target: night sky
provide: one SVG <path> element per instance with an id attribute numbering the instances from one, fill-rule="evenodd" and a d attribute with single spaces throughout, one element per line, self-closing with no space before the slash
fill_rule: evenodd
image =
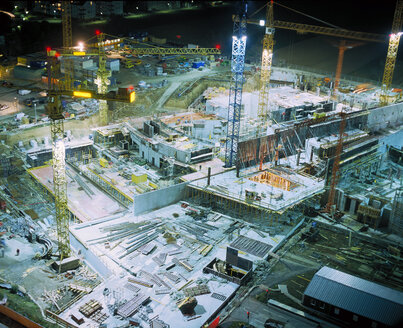
<path id="1" fill-rule="evenodd" d="M 106 24 L 98 25 L 82 25 L 78 22 L 73 22 L 73 43 L 89 39 L 97 28 L 108 34 L 120 36 L 127 35 L 131 32 L 146 31 L 155 36 L 164 37 L 179 44 L 196 43 L 203 47 L 213 47 L 220 43 L 224 55 L 230 55 L 231 46 L 232 24 L 231 17 L 233 13 L 237 12 L 238 2 L 234 1 L 225 7 L 212 7 L 203 2 L 203 9 L 195 11 L 178 12 L 166 14 L 157 14 L 139 19 L 130 19 L 115 18 Z M 390 33 L 396 1 L 392 0 L 377 1 L 373 0 L 344 0 L 330 1 L 308 0 L 278 0 L 280 4 L 302 12 L 339 27 L 359 31 L 385 34 L 385 38 Z M 14 55 L 43 50 L 48 46 L 55 47 L 61 46 L 61 26 L 44 22 L 20 22 L 23 30 L 14 38 L 15 42 L 11 47 L 14 51 Z M 337 43 L 337 39 L 330 37 L 320 37 L 314 34 L 298 35 L 295 31 L 276 30 L 275 39 L 275 51 L 283 49 L 282 55 L 287 54 L 285 60 L 293 61 L 297 64 L 305 64 L 299 52 L 298 43 L 302 41 L 315 38 L 321 50 L 333 57 L 332 47 Z M 369 65 L 376 65 L 376 70 L 371 78 L 376 79 L 385 60 L 387 48 L 387 41 L 385 44 L 365 45 L 346 53 L 346 64 L 353 56 L 355 61 L 361 56 L 372 55 Z M 248 25 L 247 58 L 258 64 L 261 50 L 261 41 L 264 33 L 261 27 Z M 279 20 L 317 25 L 324 25 L 310 18 L 288 10 L 275 4 L 274 9 L 274 18 Z M 265 4 L 265 1 L 248 1 L 248 15 L 250 16 Z M 8 33 L 11 25 L 10 19 L 5 14 L 0 21 L 0 34 Z M 261 19 L 265 18 L 265 7 L 258 13 L 251 18 Z M 12 5 L 1 0 L 0 7 L 6 10 L 12 9 Z M 360 71 L 367 71 L 369 68 L 362 66 Z M 356 70 L 360 75 L 359 69 L 351 67 L 352 71 Z M 328 43 L 328 50 L 324 44 Z M 397 68 L 403 66 L 398 63 Z M 323 62 L 323 67 L 328 68 Z M 177 39 L 178 34 L 181 38 Z"/>

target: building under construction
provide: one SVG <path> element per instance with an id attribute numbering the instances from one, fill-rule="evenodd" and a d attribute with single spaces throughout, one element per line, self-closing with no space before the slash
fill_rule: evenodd
<path id="1" fill-rule="evenodd" d="M 115 36 L 97 30 L 87 41 L 73 45 L 75 29 L 70 1 L 55 2 L 63 38 L 58 45 L 41 53 L 16 57 L 12 66 L 8 61 L 0 88 L 0 265 L 0 323 L 30 327 L 230 327 L 400 327 L 403 323 L 403 175 L 403 107 L 401 87 L 393 82 L 402 23 L 403 1 L 397 0 L 390 36 L 276 20 L 276 7 L 284 7 L 281 1 L 269 1 L 251 18 L 243 1 L 228 19 L 233 25 L 231 52 L 221 52 L 220 47 L 206 48 L 193 44 L 183 45 L 159 35 L 144 33 Z M 276 31 L 281 29 L 328 36 L 340 39 L 334 74 L 274 64 Z M 385 71 L 378 83 L 344 78 L 342 71 L 344 52 L 356 42 L 385 42 Z M 248 61 L 248 28 L 263 27 L 260 61 Z M 356 288 L 366 297 L 336 297 L 334 293 L 352 294 Z M 379 314 L 380 307 L 394 306 L 393 315 Z M 74 4 L 75 12 L 79 6 L 95 13 L 92 3 Z M 184 10 L 202 10 L 188 0 Z M 211 8 L 229 5 L 224 2 L 214 1 Z"/>

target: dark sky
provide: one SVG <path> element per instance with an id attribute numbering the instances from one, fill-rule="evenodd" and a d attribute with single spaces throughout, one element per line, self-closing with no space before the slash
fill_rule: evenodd
<path id="1" fill-rule="evenodd" d="M 96 29 L 112 35 L 121 36 L 136 32 L 147 32 L 158 37 L 164 37 L 184 44 L 195 43 L 203 47 L 213 47 L 219 43 L 224 54 L 230 55 L 232 37 L 232 15 L 237 11 L 238 1 L 231 1 L 228 7 L 210 7 L 205 5 L 203 10 L 179 12 L 168 14 L 156 14 L 150 17 L 138 19 L 117 19 L 107 24 L 86 26 L 77 21 L 73 22 L 73 43 L 88 39 L 93 36 Z M 277 0 L 278 3 L 342 28 L 359 31 L 385 34 L 386 41 L 391 29 L 396 2 L 395 0 Z M 311 56 L 306 54 L 306 48 L 299 47 L 304 41 L 315 38 L 315 43 L 304 43 L 309 45 L 309 50 L 323 53 L 321 58 L 313 62 L 317 67 L 325 70 L 332 69 L 337 59 L 337 50 L 333 45 L 339 41 L 331 37 L 322 37 L 312 34 L 300 35 L 293 31 L 277 29 L 275 33 L 275 53 L 280 50 L 280 56 L 276 56 L 296 65 L 310 65 L 309 61 L 303 61 L 303 55 Z M 368 44 L 346 52 L 345 59 L 345 67 L 346 73 L 353 72 L 364 73 L 370 69 L 375 69 L 370 78 L 378 79 L 383 68 L 387 49 L 387 42 L 383 44 Z M 19 43 L 22 53 L 41 51 L 48 46 L 55 47 L 61 47 L 61 24 L 45 24 L 30 27 L 28 23 Z M 260 62 L 261 42 L 264 32 L 263 28 L 259 26 L 248 25 L 247 58 L 256 62 Z M 275 4 L 274 9 L 274 19 L 316 25 L 325 25 L 320 22 Z M 258 9 L 265 5 L 268 1 L 248 1 L 248 15 L 258 19 L 265 18 L 265 7 L 258 13 L 253 15 Z M 7 15 L 1 15 L 0 28 L 10 26 L 10 21 Z M 0 1 L 0 8 L 10 9 L 6 1 Z M 353 66 L 365 58 L 367 62 L 358 68 Z M 181 35 L 181 40 L 177 39 L 176 35 Z M 401 62 L 402 55 L 397 59 Z M 349 62 L 353 65 L 349 69 Z M 403 62 L 401 66 L 403 73 Z"/>
<path id="2" fill-rule="evenodd" d="M 376 33 L 386 33 L 390 30 L 392 23 L 396 0 L 324 0 L 277 0 L 278 3 L 302 12 L 309 15 L 343 28 Z M 311 24 L 320 24 L 320 23 L 274 4 L 274 18 L 285 21 L 296 22 Z M 251 15 L 256 9 L 265 4 L 265 1 L 250 1 L 248 10 Z M 256 16 L 264 16 L 263 10 Z"/>
<path id="3" fill-rule="evenodd" d="M 344 28 L 377 33 L 388 33 L 391 27 L 396 0 L 301 0 L 278 0 L 277 2 L 284 5 Z M 315 21 L 275 5 L 274 10 L 275 19 L 297 22 L 314 24 Z M 249 16 L 268 1 L 247 1 L 248 5 Z M 4 10 L 8 10 L 12 9 L 11 1 L 0 1 L 0 9 Z M 0 28 L 9 23 L 9 19 L 3 14 L 1 14 L 0 24 Z M 263 9 L 259 14 L 255 15 L 256 18 L 261 18 L 265 16 Z M 233 1 L 235 7 L 236 1 Z"/>

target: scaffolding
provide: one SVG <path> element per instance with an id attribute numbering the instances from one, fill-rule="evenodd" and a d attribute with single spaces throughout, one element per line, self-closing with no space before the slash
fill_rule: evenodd
<path id="1" fill-rule="evenodd" d="M 389 226 L 391 234 L 392 233 L 399 234 L 397 235 L 403 236 L 403 214 L 402 216 L 403 210 L 403 187 L 400 187 L 396 192 L 392 207 L 392 212 Z"/>
<path id="2" fill-rule="evenodd" d="M 253 181 L 270 185 L 274 187 L 279 188 L 283 190 L 289 191 L 297 187 L 299 185 L 298 184 L 270 170 L 264 172 L 250 178 L 249 179 Z"/>

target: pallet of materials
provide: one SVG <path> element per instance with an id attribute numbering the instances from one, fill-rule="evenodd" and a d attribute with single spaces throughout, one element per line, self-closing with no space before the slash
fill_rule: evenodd
<path id="1" fill-rule="evenodd" d="M 131 283 L 140 285 L 150 288 L 154 287 L 153 286 L 153 284 L 146 281 L 134 278 L 128 278 L 128 281 Z"/>
<path id="2" fill-rule="evenodd" d="M 88 318 L 97 311 L 103 308 L 99 301 L 92 299 L 91 300 L 83 305 L 79 308 L 79 312 L 83 314 L 84 316 Z"/>
<path id="3" fill-rule="evenodd" d="M 210 292 L 210 290 L 208 286 L 206 285 L 197 285 L 199 286 L 191 287 L 184 289 L 184 293 L 186 297 L 192 297 L 202 295 L 211 293 Z"/>
<path id="4" fill-rule="evenodd" d="M 150 296 L 147 296 L 141 293 L 140 293 L 120 307 L 118 308 L 117 313 L 119 315 L 125 318 L 132 316 L 134 313 L 138 311 L 139 307 L 150 300 Z"/>

